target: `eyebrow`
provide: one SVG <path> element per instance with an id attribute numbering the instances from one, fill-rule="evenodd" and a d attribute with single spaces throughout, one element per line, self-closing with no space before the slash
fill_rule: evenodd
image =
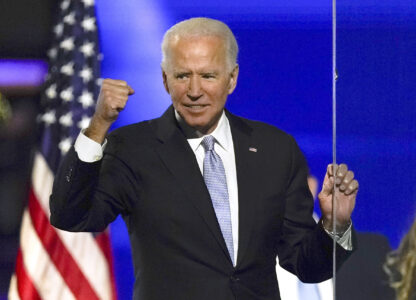
<path id="1" fill-rule="evenodd" d="M 204 71 L 197 73 L 200 74 L 204 75 L 207 74 L 218 74 L 218 71 L 212 70 L 210 71 Z"/>
<path id="2" fill-rule="evenodd" d="M 175 71 L 173 72 L 174 76 L 181 75 L 188 75 L 192 73 L 189 71 Z"/>

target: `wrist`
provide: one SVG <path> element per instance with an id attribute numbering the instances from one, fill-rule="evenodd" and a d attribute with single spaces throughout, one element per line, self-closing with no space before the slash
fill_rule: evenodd
<path id="1" fill-rule="evenodd" d="M 336 235 L 340 235 L 342 236 L 348 229 L 351 225 L 352 223 L 351 219 L 345 222 L 337 222 L 337 224 L 335 226 L 335 232 L 332 220 L 324 218 L 322 220 L 322 225 L 325 230 L 326 231 L 331 234 Z"/>
<path id="2" fill-rule="evenodd" d="M 93 116 L 89 125 L 85 130 L 84 133 L 87 137 L 95 141 L 101 145 L 104 141 L 108 131 L 112 123 L 104 121 L 97 117 Z"/>

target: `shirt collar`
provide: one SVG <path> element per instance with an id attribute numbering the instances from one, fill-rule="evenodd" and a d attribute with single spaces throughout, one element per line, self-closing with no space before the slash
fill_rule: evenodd
<path id="1" fill-rule="evenodd" d="M 232 144 L 232 139 L 230 127 L 228 119 L 225 114 L 224 109 L 217 126 L 211 134 L 217 142 L 224 150 L 229 151 Z M 204 136 L 196 138 L 191 138 L 187 139 L 193 151 L 197 151 L 204 137 Z M 182 122 L 181 118 L 175 109 L 175 116 L 179 123 L 183 123 Z"/>

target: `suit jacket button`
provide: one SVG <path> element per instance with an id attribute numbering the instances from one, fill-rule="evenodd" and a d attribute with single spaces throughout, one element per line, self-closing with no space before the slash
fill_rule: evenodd
<path id="1" fill-rule="evenodd" d="M 71 180 L 73 170 L 72 167 L 68 170 L 68 172 L 65 177 L 66 181 L 69 183 Z"/>

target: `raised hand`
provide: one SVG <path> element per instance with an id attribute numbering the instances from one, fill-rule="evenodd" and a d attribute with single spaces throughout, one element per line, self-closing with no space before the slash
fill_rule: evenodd
<path id="1" fill-rule="evenodd" d="M 134 90 L 128 85 L 126 81 L 109 79 L 104 79 L 102 84 L 95 111 L 89 126 L 84 133 L 85 135 L 101 144 L 104 140 L 107 133 L 111 125 L 118 117 L 120 112 L 123 110 L 130 95 L 134 94 Z"/>
<path id="2" fill-rule="evenodd" d="M 336 185 L 335 190 L 335 198 L 337 202 L 336 207 L 336 231 L 340 233 L 344 232 L 348 227 L 351 221 L 350 220 L 353 209 L 354 209 L 359 185 L 357 180 L 354 177 L 354 173 L 350 170 L 348 170 L 347 164 L 340 164 L 339 166 L 335 164 L 335 174 L 336 172 L 335 181 Z M 323 221 L 323 227 L 332 232 L 333 225 L 332 216 L 332 199 L 334 183 L 333 164 L 329 164 L 327 170 L 321 191 L 318 195 Z"/>

